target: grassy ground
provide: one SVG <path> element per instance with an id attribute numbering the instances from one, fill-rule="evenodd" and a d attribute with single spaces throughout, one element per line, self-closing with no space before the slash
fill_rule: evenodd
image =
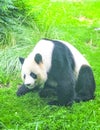
<path id="1" fill-rule="evenodd" d="M 99 130 L 100 128 L 100 86 L 99 88 L 100 82 L 100 75 L 99 77 L 100 71 L 100 30 L 98 30 L 100 27 L 100 2 L 96 0 L 91 0 L 87 2 L 86 0 L 80 0 L 80 2 L 72 2 L 72 0 L 66 0 L 66 2 L 62 2 L 59 0 L 56 3 L 56 0 L 51 0 L 51 2 L 46 1 L 42 2 L 38 0 L 35 3 L 30 0 L 26 0 L 26 4 L 29 12 L 27 17 L 30 16 L 31 20 L 31 27 L 22 26 L 22 22 L 18 27 L 18 32 L 15 36 L 13 40 L 17 43 L 12 46 L 6 46 L 5 49 L 0 48 L 0 129 L 5 130 Z M 96 93 L 95 91 L 96 96 L 95 100 L 83 103 L 84 102 L 77 104 L 76 102 L 71 108 L 67 107 L 48 106 L 47 103 L 48 99 L 40 99 L 37 92 L 25 94 L 27 95 L 20 97 L 16 97 L 16 92 L 19 86 L 22 82 L 20 78 L 20 73 L 18 57 L 21 56 L 26 56 L 32 49 L 38 40 L 43 37 L 55 39 L 61 39 L 69 42 L 79 49 L 81 53 L 85 56 L 91 65 L 95 76 L 96 84 Z"/>

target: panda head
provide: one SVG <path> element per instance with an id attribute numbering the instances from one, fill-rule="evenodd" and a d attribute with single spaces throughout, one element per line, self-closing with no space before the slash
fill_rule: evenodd
<path id="1" fill-rule="evenodd" d="M 19 59 L 22 66 L 21 75 L 21 77 L 25 85 L 30 89 L 31 89 L 37 86 L 43 86 L 45 81 L 47 80 L 47 75 L 44 64 L 43 65 L 42 55 L 38 53 L 34 55 L 32 54 L 31 54 L 26 58 L 25 59 L 20 57 Z"/>

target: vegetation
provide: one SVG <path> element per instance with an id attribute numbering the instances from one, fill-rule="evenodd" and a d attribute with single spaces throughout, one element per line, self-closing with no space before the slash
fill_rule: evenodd
<path id="1" fill-rule="evenodd" d="M 37 1 L 29 0 L 19 0 L 21 1 L 13 0 L 0 0 L 0 129 L 3 130 L 56 130 L 100 130 L 100 86 L 100 75 L 99 77 L 100 69 L 100 14 L 99 16 L 100 8 L 100 0 L 78 0 L 55 0 L 47 1 L 35 0 Z M 20 56 L 26 57 L 32 50 L 37 41 L 44 37 L 48 38 L 57 39 L 61 39 L 69 42 L 75 46 L 87 59 L 91 65 L 95 76 L 96 84 L 96 90 L 95 94 L 96 96 L 95 100 L 87 102 L 82 102 L 78 104 L 74 103 L 72 107 L 68 107 L 48 106 L 47 103 L 48 99 L 42 99 L 39 97 L 37 92 L 27 94 L 21 97 L 16 97 L 16 92 L 19 86 L 22 82 L 20 76 L 20 67 L 18 59 L 19 55 Z"/>

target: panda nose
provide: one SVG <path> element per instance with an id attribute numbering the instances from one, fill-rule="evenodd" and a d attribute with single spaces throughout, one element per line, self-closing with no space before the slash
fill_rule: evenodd
<path id="1" fill-rule="evenodd" d="M 26 84 L 26 86 L 30 86 L 32 84 Z"/>

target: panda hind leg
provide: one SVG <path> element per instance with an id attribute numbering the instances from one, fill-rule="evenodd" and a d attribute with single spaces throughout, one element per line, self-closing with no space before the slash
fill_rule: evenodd
<path id="1" fill-rule="evenodd" d="M 74 83 L 72 80 L 71 82 L 69 81 L 68 85 L 66 81 L 65 83 L 63 82 L 57 86 L 57 99 L 55 100 L 50 101 L 48 104 L 51 105 L 64 106 L 72 106 L 74 99 L 74 92 L 73 85 L 74 87 Z"/>
<path id="2" fill-rule="evenodd" d="M 76 90 L 76 96 L 75 101 L 78 102 L 83 101 L 87 101 L 93 99 L 94 99 L 95 95 L 94 97 L 95 86 L 95 82 L 92 70 L 89 66 L 85 65 L 83 65 L 80 70 L 77 82 L 76 83 L 75 92 Z"/>

